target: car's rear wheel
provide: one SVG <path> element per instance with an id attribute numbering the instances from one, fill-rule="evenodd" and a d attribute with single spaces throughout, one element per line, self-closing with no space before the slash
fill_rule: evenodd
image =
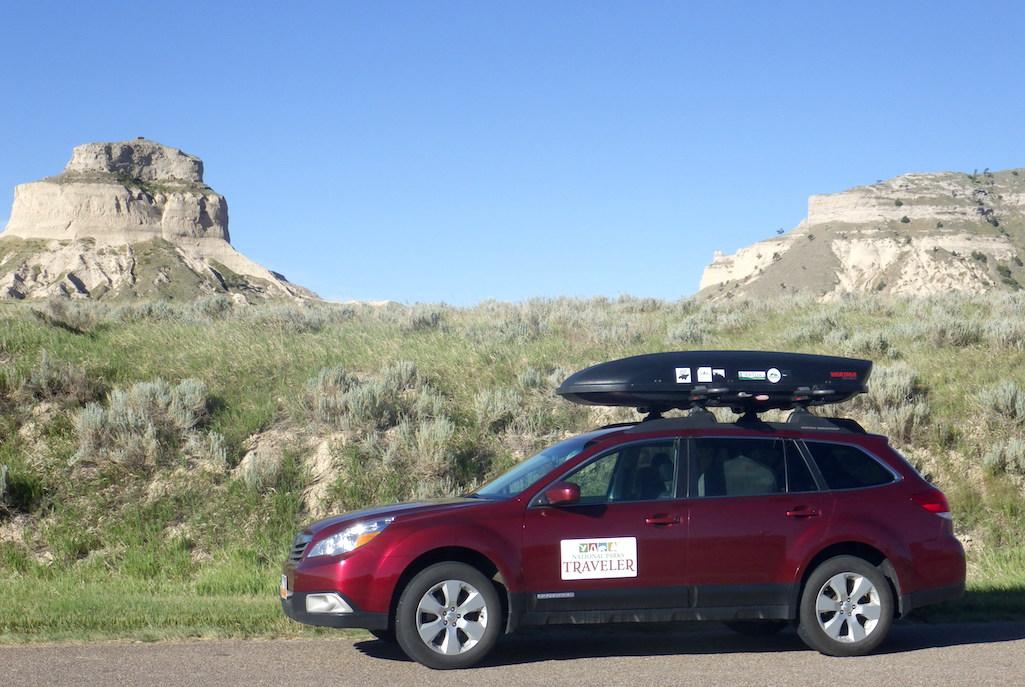
<path id="1" fill-rule="evenodd" d="M 807 581 L 800 602 L 798 633 L 806 644 L 824 654 L 835 656 L 857 656 L 871 652 L 884 640 L 891 626 L 894 615 L 894 600 L 890 585 L 880 570 L 863 559 L 850 556 L 839 556 L 825 561 L 812 572 Z"/>
<path id="2" fill-rule="evenodd" d="M 788 621 L 782 620 L 755 620 L 751 621 L 729 621 L 724 623 L 728 628 L 742 635 L 754 637 L 764 637 L 774 635 L 778 633 L 788 625 Z"/>
<path id="3" fill-rule="evenodd" d="M 464 563 L 448 562 L 433 565 L 418 573 L 403 590 L 396 609 L 395 632 L 398 643 L 409 657 L 431 668 L 448 669 L 468 667 L 480 661 L 494 646 L 500 635 L 502 619 L 501 601 L 494 584 L 478 570 Z"/>

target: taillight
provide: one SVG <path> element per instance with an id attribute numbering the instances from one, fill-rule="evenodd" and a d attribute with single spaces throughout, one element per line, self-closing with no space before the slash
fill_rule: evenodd
<path id="1" fill-rule="evenodd" d="M 938 516 L 949 520 L 952 517 L 947 499 L 943 493 L 936 488 L 931 490 L 917 493 L 912 495 L 911 499 L 925 510 Z"/>

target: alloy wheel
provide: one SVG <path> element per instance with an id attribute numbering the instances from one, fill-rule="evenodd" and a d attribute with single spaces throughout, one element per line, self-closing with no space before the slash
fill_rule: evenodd
<path id="1" fill-rule="evenodd" d="M 483 638 L 488 622 L 487 607 L 484 596 L 473 585 L 461 580 L 448 579 L 433 585 L 421 598 L 417 606 L 416 617 L 417 632 L 424 644 L 437 653 L 448 655 L 461 654 L 473 648 Z"/>
<path id="2" fill-rule="evenodd" d="M 830 577 L 821 587 L 816 598 L 816 615 L 821 628 L 832 640 L 850 643 L 863 641 L 874 631 L 882 615 L 882 605 L 879 593 L 875 586 L 866 576 L 853 572 L 843 572 Z"/>

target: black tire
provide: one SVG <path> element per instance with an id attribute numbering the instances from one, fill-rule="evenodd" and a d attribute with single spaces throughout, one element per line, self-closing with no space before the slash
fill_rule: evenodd
<path id="1" fill-rule="evenodd" d="M 859 656 L 872 652 L 885 640 L 894 619 L 894 598 L 889 582 L 880 570 L 863 559 L 851 556 L 839 556 L 825 561 L 812 572 L 807 581 L 800 600 L 798 634 L 809 647 L 829 656 Z M 845 576 L 836 582 L 842 582 L 847 594 L 852 594 L 857 575 L 863 577 L 872 585 L 872 594 L 863 594 L 858 598 L 841 595 L 836 603 L 838 610 L 818 611 L 817 604 L 821 594 L 825 606 L 831 606 L 836 593 L 834 583 L 827 589 L 825 585 L 841 574 Z M 837 638 L 826 632 L 824 625 L 836 630 Z M 877 613 L 879 617 L 875 620 L 868 616 Z"/>
<path id="2" fill-rule="evenodd" d="M 503 617 L 500 597 L 493 583 L 477 569 L 463 563 L 447 562 L 433 565 L 418 573 L 403 590 L 396 608 L 394 627 L 398 644 L 410 658 L 428 667 L 436 669 L 452 669 L 469 667 L 484 658 L 495 645 L 501 633 Z M 425 625 L 432 624 L 431 617 L 444 622 L 452 616 L 418 612 L 422 600 L 431 603 L 427 597 L 428 592 L 446 581 L 454 581 L 460 585 L 456 593 L 458 600 L 447 607 L 457 609 L 461 603 L 468 607 L 475 606 L 465 586 L 474 588 L 483 600 L 482 610 L 467 612 L 459 629 L 454 630 L 448 625 L 439 628 L 430 646 L 420 635 L 418 621 L 422 620 Z M 457 642 L 458 647 L 469 644 L 468 648 L 457 653 L 442 653 L 441 648 L 449 641 Z M 482 631 L 476 642 L 460 628 L 472 623 L 475 630 Z M 440 605 L 448 600 L 448 590 L 443 588 L 435 591 L 434 600 Z"/>
<path id="3" fill-rule="evenodd" d="M 393 630 L 389 628 L 386 630 L 376 630 L 374 629 L 368 630 L 376 639 L 386 643 L 392 644 L 396 644 L 396 637 Z"/>
<path id="4" fill-rule="evenodd" d="M 777 634 L 785 628 L 789 623 L 787 620 L 753 620 L 751 621 L 728 621 L 724 623 L 728 628 L 740 634 L 751 637 L 767 637 Z"/>

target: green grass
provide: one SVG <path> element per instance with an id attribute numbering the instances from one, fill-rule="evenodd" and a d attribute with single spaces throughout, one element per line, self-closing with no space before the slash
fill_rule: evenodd
<path id="1" fill-rule="evenodd" d="M 924 610 L 922 618 L 1023 616 L 1025 508 L 1022 467 L 1015 463 L 989 470 L 982 460 L 992 447 L 1022 435 L 1022 423 L 999 414 L 981 391 L 1011 382 L 1025 389 L 1025 298 L 1016 295 L 954 296 L 915 300 L 874 296 L 825 304 L 799 298 L 759 303 L 662 302 L 649 299 L 536 300 L 518 304 L 484 303 L 474 308 L 279 304 L 236 306 L 221 298 L 170 304 L 69 304 L 40 319 L 25 304 L 0 305 L 0 464 L 8 466 L 7 488 L 0 498 L 0 590 L 0 642 L 107 637 L 131 638 L 280 635 L 308 632 L 283 620 L 275 599 L 277 572 L 293 534 L 318 510 L 329 512 L 390 500 L 460 492 L 560 437 L 633 414 L 570 405 L 554 396 L 554 386 L 572 371 L 596 362 L 644 352 L 694 348 L 754 348 L 868 356 L 877 361 L 875 400 L 852 402 L 840 410 L 891 436 L 896 446 L 947 492 L 959 534 L 970 537 L 970 592 L 963 603 Z M 109 394 L 158 377 L 172 385 L 195 378 L 207 388 L 207 413 L 197 427 L 160 433 L 162 463 L 146 467 L 124 467 L 101 451 L 95 464 L 81 462 L 83 434 L 78 429 L 86 404 L 109 406 Z M 324 368 L 339 368 L 361 380 L 345 403 L 370 402 L 357 414 L 315 413 L 317 396 L 334 392 L 309 385 Z M 278 448 L 273 472 L 254 482 L 232 476 L 253 436 L 271 429 L 291 438 Z M 315 447 L 332 437 L 337 444 L 316 500 L 313 496 Z M 227 466 L 209 467 L 193 442 L 223 440 Z M 388 377 L 397 360 L 413 362 L 416 381 L 408 388 Z M 905 398 L 885 366 L 914 380 L 911 398 Z M 909 425 L 899 413 L 917 405 L 921 417 Z"/>
<path id="2" fill-rule="evenodd" d="M 969 582 L 964 599 L 926 607 L 915 612 L 913 618 L 929 622 L 964 621 L 1025 620 L 1025 547 L 1019 545 L 1001 549 L 991 549 L 970 555 Z"/>
<path id="3" fill-rule="evenodd" d="M 26 642 L 113 639 L 134 639 L 148 641 L 163 639 L 266 636 L 285 637 L 317 634 L 286 618 L 273 594 L 256 596 L 240 594 L 199 596 L 194 589 L 165 587 L 142 589 L 121 579 L 113 578 L 106 583 L 97 580 L 86 583 L 64 580 L 49 581 L 42 590 L 39 580 L 25 579 L 4 584 L 4 596 L 0 603 L 0 642 Z"/>
<path id="4" fill-rule="evenodd" d="M 275 595 L 234 593 L 202 594 L 195 587 L 168 583 L 145 585 L 130 579 L 112 577 L 106 580 L 78 580 L 65 578 L 54 580 L 21 579 L 4 585 L 5 594 L 0 599 L 0 643 L 82 640 L 131 639 L 146 641 L 189 638 L 297 637 L 336 636 L 337 630 L 324 630 L 301 625 L 286 618 Z"/>

